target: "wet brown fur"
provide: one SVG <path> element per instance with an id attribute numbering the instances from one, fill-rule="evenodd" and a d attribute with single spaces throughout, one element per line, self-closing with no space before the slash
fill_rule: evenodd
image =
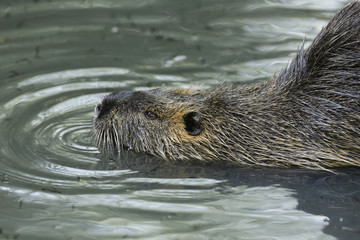
<path id="1" fill-rule="evenodd" d="M 306 51 L 302 47 L 296 57 L 280 75 L 260 84 L 245 86 L 222 85 L 212 90 L 199 91 L 194 89 L 178 90 L 155 89 L 147 91 L 114 93 L 104 98 L 98 107 L 94 123 L 94 135 L 98 145 L 105 150 L 111 150 L 114 146 L 117 150 L 128 149 L 161 157 L 170 161 L 202 162 L 222 164 L 249 165 L 288 167 L 295 166 L 316 169 L 325 169 L 344 166 L 360 166 L 360 1 L 354 1 L 339 12 L 320 33 Z M 201 133 L 193 136 L 185 129 L 188 124 L 183 117 L 192 112 L 200 115 Z M 145 118 L 147 110 L 155 113 L 157 117 L 152 120 Z"/>

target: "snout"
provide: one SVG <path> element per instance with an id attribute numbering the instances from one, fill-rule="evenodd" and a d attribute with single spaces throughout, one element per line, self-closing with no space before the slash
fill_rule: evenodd
<path id="1" fill-rule="evenodd" d="M 99 119 L 105 116 L 114 108 L 126 99 L 130 97 L 132 93 L 131 92 L 123 91 L 122 92 L 118 92 L 112 93 L 104 97 L 101 102 L 96 105 L 95 110 L 95 118 L 97 118 Z"/>

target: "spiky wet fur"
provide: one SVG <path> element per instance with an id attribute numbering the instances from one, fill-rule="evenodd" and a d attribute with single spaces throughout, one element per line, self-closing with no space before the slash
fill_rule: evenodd
<path id="1" fill-rule="evenodd" d="M 114 148 L 120 151 L 124 148 L 157 156 L 172 161 L 196 161 L 223 164 L 275 166 L 285 167 L 296 166 L 314 169 L 324 169 L 343 166 L 360 166 L 360 1 L 354 1 L 339 12 L 320 33 L 306 51 L 302 47 L 287 69 L 278 76 L 260 84 L 245 86 L 220 86 L 213 90 L 200 91 L 192 90 L 175 90 L 158 89 L 128 93 L 121 92 L 112 94 L 104 98 L 94 121 L 94 135 L 98 145 L 105 150 Z M 185 130 L 183 115 L 192 111 L 200 113 L 202 132 L 196 136 L 189 135 Z M 151 120 L 145 118 L 144 112 L 149 110 L 157 114 L 159 118 Z"/>

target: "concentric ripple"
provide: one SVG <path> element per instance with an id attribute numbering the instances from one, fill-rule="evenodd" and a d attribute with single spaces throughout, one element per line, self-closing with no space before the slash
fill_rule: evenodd
<path id="1" fill-rule="evenodd" d="M 12 99 L 4 104 L 1 119 L 3 127 L 3 133 L 6 137 L 2 139 L 2 146 L 8 160 L 4 163 L 18 166 L 5 168 L 16 170 L 12 177 L 16 179 L 24 178 L 30 181 L 44 177 L 50 172 L 58 174 L 52 177 L 66 176 L 75 178 L 81 169 L 93 169 L 99 160 L 96 156 L 98 149 L 92 145 L 91 137 L 93 110 L 97 102 L 110 91 L 131 84 L 126 81 L 114 81 L 114 78 L 118 79 L 120 75 L 124 77 L 129 71 L 125 69 L 115 68 L 91 68 L 45 74 L 21 80 L 17 84 L 19 88 L 18 95 L 11 95 Z M 28 169 L 23 172 L 18 170 L 24 168 Z M 100 76 L 104 81 L 97 81 Z"/>

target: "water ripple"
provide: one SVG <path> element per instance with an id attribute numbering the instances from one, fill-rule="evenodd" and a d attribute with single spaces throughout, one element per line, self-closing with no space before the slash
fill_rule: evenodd
<path id="1" fill-rule="evenodd" d="M 3 106 L 1 118 L 4 127 L 4 135 L 8 137 L 8 141 L 3 141 L 3 152 L 9 161 L 2 162 L 4 169 L 8 169 L 7 173 L 13 181 L 36 182 L 50 182 L 64 186 L 77 185 L 76 176 L 83 176 L 90 175 L 86 172 L 99 162 L 97 155 L 100 151 L 91 143 L 91 134 L 94 105 L 109 91 L 129 85 L 131 81 L 113 81 L 116 77 L 129 74 L 129 70 L 118 68 L 93 68 L 91 69 L 77 69 L 38 75 L 20 81 L 16 84 L 21 91 L 8 93 L 8 100 Z M 104 81 L 97 81 L 101 77 Z"/>

